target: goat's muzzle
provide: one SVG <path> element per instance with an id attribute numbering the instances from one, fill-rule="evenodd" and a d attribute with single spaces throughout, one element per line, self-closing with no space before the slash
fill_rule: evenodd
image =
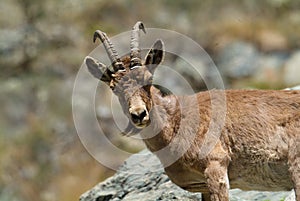
<path id="1" fill-rule="evenodd" d="M 143 105 L 140 106 L 130 107 L 129 110 L 131 120 L 134 125 L 138 128 L 143 128 L 147 126 L 150 122 L 149 113 L 145 106 Z"/>

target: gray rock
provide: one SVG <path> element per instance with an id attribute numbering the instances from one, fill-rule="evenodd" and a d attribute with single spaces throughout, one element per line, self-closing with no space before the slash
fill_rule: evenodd
<path id="1" fill-rule="evenodd" d="M 259 60 L 260 56 L 259 53 L 256 48 L 252 44 L 241 41 L 237 41 L 227 45 L 221 50 L 217 57 L 217 65 L 219 68 L 221 72 L 225 77 L 234 78 L 236 79 L 249 76 L 254 75 L 259 65 Z"/>
<path id="2" fill-rule="evenodd" d="M 294 191 L 292 192 L 286 197 L 284 201 L 295 201 L 296 199 Z"/>
<path id="3" fill-rule="evenodd" d="M 24 38 L 23 33 L 23 32 L 19 30 L 4 29 L 0 30 L 0 65 L 5 66 L 9 65 L 9 67 L 18 65 L 22 62 L 24 58 L 24 54 L 23 49 L 21 45 Z"/>
<path id="4" fill-rule="evenodd" d="M 300 50 L 299 50 L 293 54 L 290 59 L 286 62 L 284 70 L 284 81 L 286 85 L 293 85 L 300 84 L 300 65 L 299 67 L 300 61 Z"/>
<path id="5" fill-rule="evenodd" d="M 136 201 L 170 200 L 182 200 L 184 201 L 201 200 L 201 193 L 191 193 L 182 189 L 171 182 L 165 173 L 157 157 L 148 151 L 145 150 L 128 158 L 123 165 L 114 176 L 97 185 L 93 188 L 85 193 L 80 197 L 80 201 Z M 287 201 L 293 201 L 295 196 L 293 192 L 266 192 L 250 191 L 246 192 L 238 189 L 230 190 L 230 200 L 234 201 L 263 200 L 277 201 L 282 200 L 288 197 Z"/>
<path id="6" fill-rule="evenodd" d="M 126 160 L 124 164 L 113 177 L 109 178 L 105 181 L 97 185 L 92 189 L 81 196 L 79 201 L 104 201 L 108 200 L 119 201 L 117 200 L 135 201 L 146 200 L 144 201 L 159 200 L 180 200 L 189 201 L 201 199 L 201 193 L 190 193 L 180 188 L 171 182 L 165 173 L 158 159 L 153 154 L 146 150 L 141 152 L 132 156 Z"/>
<path id="7" fill-rule="evenodd" d="M 30 25 L 25 25 L 15 29 L 4 29 L 0 30 L 0 64 L 4 73 L 8 75 L 13 74 L 17 74 L 15 73 L 25 71 L 29 71 L 33 68 L 31 65 L 33 61 L 37 58 L 38 54 L 42 54 L 39 51 L 42 45 L 42 41 L 39 34 L 38 30 L 34 26 Z"/>
<path id="8" fill-rule="evenodd" d="M 290 88 L 286 88 L 286 90 L 300 90 L 300 85 L 298 86 L 297 86 Z"/>
<path id="9" fill-rule="evenodd" d="M 265 83 L 270 83 L 270 84 L 274 83 L 274 84 L 279 82 L 282 78 L 282 70 L 285 63 L 289 57 L 288 53 L 282 52 L 276 52 L 278 53 L 266 54 L 262 55 L 260 58 L 259 63 L 259 67 L 253 77 L 256 82 Z"/>

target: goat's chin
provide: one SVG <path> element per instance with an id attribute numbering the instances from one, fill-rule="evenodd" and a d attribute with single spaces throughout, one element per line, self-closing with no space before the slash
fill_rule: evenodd
<path id="1" fill-rule="evenodd" d="M 129 136 L 127 137 L 139 134 L 144 127 L 143 128 L 137 127 L 137 126 L 133 124 L 129 121 L 127 126 L 126 128 L 121 134 L 125 136 Z"/>
<path id="2" fill-rule="evenodd" d="M 138 129 L 142 129 L 148 126 L 148 124 L 134 124 L 134 126 Z"/>

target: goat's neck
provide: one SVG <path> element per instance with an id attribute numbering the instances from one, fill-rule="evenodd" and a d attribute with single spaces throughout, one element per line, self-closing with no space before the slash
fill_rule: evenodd
<path id="1" fill-rule="evenodd" d="M 151 98 L 153 103 L 151 113 L 151 120 L 150 131 L 142 133 L 145 142 L 148 148 L 152 151 L 156 151 L 161 149 L 170 143 L 172 139 L 174 134 L 176 134 L 176 127 L 179 127 L 179 125 L 175 125 L 177 121 L 177 118 L 180 118 L 180 110 L 178 104 L 177 98 L 175 95 L 171 95 L 163 96 L 161 92 L 157 89 L 155 87 L 151 87 Z"/>

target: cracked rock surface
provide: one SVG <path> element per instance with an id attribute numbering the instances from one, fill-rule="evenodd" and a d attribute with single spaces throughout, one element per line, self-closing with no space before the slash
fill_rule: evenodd
<path id="1" fill-rule="evenodd" d="M 164 172 L 162 167 L 157 157 L 147 150 L 143 150 L 143 151 L 128 158 L 123 165 L 114 176 L 98 184 L 90 190 L 85 193 L 80 197 L 80 201 L 145 201 L 168 200 L 192 201 L 201 200 L 201 193 L 191 193 L 182 189 L 171 182 L 168 177 Z M 275 192 L 243 191 L 236 189 L 230 190 L 230 201 L 248 201 L 252 200 L 263 201 L 277 201 L 281 200 L 290 201 L 295 201 L 294 192 Z"/>

